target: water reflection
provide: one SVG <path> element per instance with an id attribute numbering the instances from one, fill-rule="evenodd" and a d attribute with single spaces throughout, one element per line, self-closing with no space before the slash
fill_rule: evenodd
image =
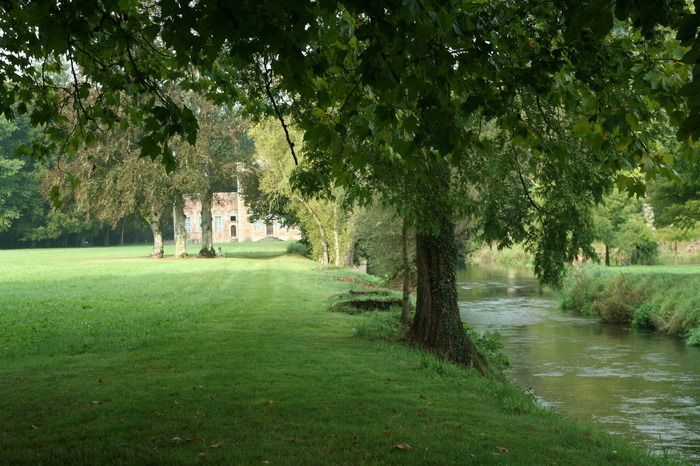
<path id="1" fill-rule="evenodd" d="M 641 447 L 660 453 L 674 452 L 700 464 L 700 349 L 687 347 L 679 340 L 651 332 L 634 330 L 628 326 L 600 324 L 595 320 L 559 311 L 554 293 L 541 290 L 536 280 L 525 271 L 503 272 L 489 269 L 471 268 L 458 275 L 462 318 L 478 330 L 498 330 L 511 363 L 510 375 L 521 386 L 532 389 L 541 402 L 571 416 L 593 420 L 601 424 L 610 432 L 622 434 Z"/>

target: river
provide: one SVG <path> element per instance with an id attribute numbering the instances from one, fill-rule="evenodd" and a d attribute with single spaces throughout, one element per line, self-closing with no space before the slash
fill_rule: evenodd
<path id="1" fill-rule="evenodd" d="M 553 292 L 541 294 L 536 280 L 526 272 L 508 271 L 470 267 L 458 274 L 460 304 L 462 319 L 478 331 L 497 330 L 500 334 L 504 349 L 510 361 L 509 375 L 516 384 L 531 389 L 541 403 L 571 417 L 594 421 L 610 433 L 622 435 L 635 445 L 658 454 L 674 454 L 700 465 L 700 349 L 686 346 L 677 338 L 631 328 L 627 325 L 600 324 L 596 319 L 576 315 L 559 309 L 557 297 Z"/>

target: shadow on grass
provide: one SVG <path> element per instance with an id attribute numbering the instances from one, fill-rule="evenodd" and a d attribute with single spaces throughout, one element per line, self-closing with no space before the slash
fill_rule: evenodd
<path id="1" fill-rule="evenodd" d="M 289 254 L 285 251 L 240 251 L 238 252 L 230 252 L 224 253 L 224 258 L 232 258 L 255 259 L 270 259 L 280 257 Z"/>

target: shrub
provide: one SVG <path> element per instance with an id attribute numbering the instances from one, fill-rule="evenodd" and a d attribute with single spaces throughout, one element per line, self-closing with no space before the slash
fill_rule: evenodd
<path id="1" fill-rule="evenodd" d="M 628 278 L 623 274 L 611 279 L 604 295 L 593 304 L 593 309 L 603 322 L 611 322 L 622 323 L 630 321 L 634 310 L 640 299 L 640 293 L 634 289 Z"/>
<path id="2" fill-rule="evenodd" d="M 687 335 L 685 339 L 685 341 L 688 345 L 699 346 L 700 346 L 700 327 L 695 327 L 690 330 Z"/>
<path id="3" fill-rule="evenodd" d="M 618 235 L 618 253 L 620 262 L 624 264 L 643 265 L 647 265 L 655 263 L 658 258 L 658 244 L 654 238 L 652 230 L 640 219 L 631 219 L 628 223 L 624 224 Z"/>
<path id="4" fill-rule="evenodd" d="M 309 249 L 307 245 L 297 241 L 292 241 L 287 247 L 287 253 L 292 254 L 297 254 L 305 257 L 309 255 Z"/>
<path id="5" fill-rule="evenodd" d="M 639 328 L 655 329 L 656 327 L 653 317 L 656 313 L 655 308 L 649 303 L 642 303 L 638 308 L 634 310 L 632 317 L 632 325 Z"/>
<path id="6" fill-rule="evenodd" d="M 501 374 L 509 365 L 509 360 L 503 350 L 500 333 L 496 331 L 490 331 L 478 333 L 472 329 L 467 327 L 466 330 L 476 347 L 479 354 L 484 358 L 489 370 L 497 374 Z"/>
<path id="7" fill-rule="evenodd" d="M 402 337 L 404 328 L 400 318 L 401 312 L 400 308 L 393 308 L 391 312 L 377 313 L 370 314 L 362 318 L 361 323 L 357 326 L 355 334 L 359 337 L 371 340 L 397 341 Z"/>

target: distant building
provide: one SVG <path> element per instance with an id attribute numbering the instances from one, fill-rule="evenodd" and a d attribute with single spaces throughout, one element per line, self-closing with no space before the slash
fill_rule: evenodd
<path id="1" fill-rule="evenodd" d="M 248 219 L 248 209 L 242 196 L 236 192 L 223 192 L 214 194 L 212 205 L 212 231 L 214 243 L 245 241 L 255 241 L 267 238 L 275 238 L 283 240 L 301 240 L 301 233 L 299 229 L 294 227 L 286 228 L 278 222 L 267 223 L 259 221 L 251 223 Z M 185 204 L 184 208 L 186 237 L 187 242 L 201 242 L 201 202 L 185 195 Z"/>

